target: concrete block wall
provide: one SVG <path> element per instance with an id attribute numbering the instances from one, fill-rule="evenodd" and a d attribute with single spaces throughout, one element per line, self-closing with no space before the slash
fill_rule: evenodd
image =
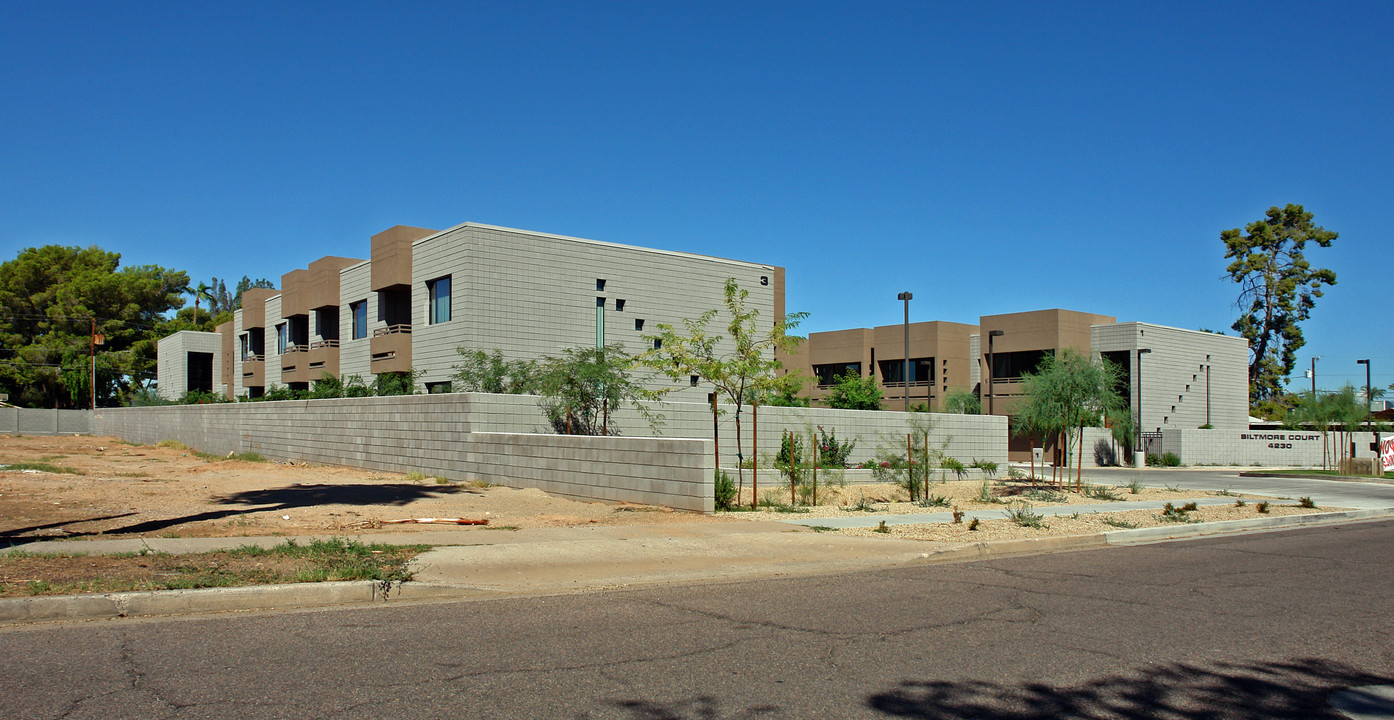
<path id="1" fill-rule="evenodd" d="M 73 410 L 14 408 L 0 408 L 0 433 L 7 434 L 42 435 L 71 434 L 90 434 L 92 426 L 92 413 L 87 410 Z"/>
<path id="2" fill-rule="evenodd" d="M 103 409 L 94 414 L 91 431 L 149 445 L 172 438 L 197 449 L 220 455 L 232 452 L 256 452 L 270 458 L 342 465 L 393 472 L 415 471 L 456 480 L 481 479 L 517 487 L 536 487 L 581 499 L 663 504 L 686 510 L 712 510 L 710 442 L 645 438 L 590 438 L 543 435 L 470 433 L 471 395 L 457 394 L 397 397 Z"/>
<path id="3" fill-rule="evenodd" d="M 1163 430 L 1163 451 L 1177 453 L 1184 465 L 1222 465 L 1284 467 L 1322 467 L 1324 451 L 1330 465 L 1339 452 L 1331 446 L 1338 441 L 1334 432 L 1323 439 L 1323 434 L 1319 432 L 1278 429 L 1272 430 L 1233 430 L 1219 429 L 1207 430 L 1176 428 Z M 1377 455 L 1369 447 L 1375 439 L 1374 433 L 1352 433 L 1348 438 L 1355 443 L 1357 458 L 1369 458 Z"/>
<path id="4" fill-rule="evenodd" d="M 513 487 L 535 487 L 554 494 L 585 499 L 598 499 L 664 505 L 679 509 L 710 513 L 714 511 L 713 464 L 710 440 L 570 436 L 477 432 L 470 435 L 469 473 L 481 479 Z"/>
<path id="5" fill-rule="evenodd" d="M 904 443 L 910 417 L 924 418 L 919 414 L 888 411 L 875 412 L 818 408 L 761 407 L 758 412 L 759 452 L 761 459 L 777 454 L 783 431 L 805 432 L 819 428 L 835 433 L 841 443 L 854 438 L 858 442 L 851 456 L 853 464 L 872 459 L 879 442 L 899 447 Z M 976 459 L 995 461 L 1005 467 L 1008 418 L 1000 416 L 933 414 L 930 440 L 932 446 L 946 445 L 945 453 L 967 464 Z M 713 427 L 710 407 L 704 403 L 664 402 L 649 404 L 653 411 L 663 416 L 662 425 L 655 430 L 633 408 L 623 407 L 614 413 L 622 435 L 712 439 Z M 530 433 L 551 432 L 534 396 L 470 394 L 475 430 L 484 431 Z M 721 406 L 724 412 L 719 421 L 719 443 L 722 467 L 737 465 L 735 407 Z M 757 429 L 749 406 L 745 406 L 742 417 L 742 438 L 745 458 L 752 455 L 752 431 Z"/>

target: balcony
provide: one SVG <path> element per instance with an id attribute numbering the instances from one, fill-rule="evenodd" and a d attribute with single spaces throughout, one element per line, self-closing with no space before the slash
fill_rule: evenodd
<path id="1" fill-rule="evenodd" d="M 317 380 L 326 372 L 338 377 L 340 371 L 340 352 L 338 340 L 323 340 L 311 344 L 308 352 L 307 367 L 311 381 Z"/>
<path id="2" fill-rule="evenodd" d="M 281 382 L 285 384 L 309 382 L 309 374 L 308 361 L 310 350 L 309 345 L 299 344 L 289 344 L 281 356 Z"/>
<path id="3" fill-rule="evenodd" d="M 370 342 L 370 351 L 371 355 L 370 372 L 374 374 L 389 372 L 409 372 L 412 366 L 411 349 L 411 324 L 395 324 L 375 330 Z"/>
<path id="4" fill-rule="evenodd" d="M 265 355 L 248 354 L 243 356 L 242 363 L 242 387 L 265 387 Z"/>

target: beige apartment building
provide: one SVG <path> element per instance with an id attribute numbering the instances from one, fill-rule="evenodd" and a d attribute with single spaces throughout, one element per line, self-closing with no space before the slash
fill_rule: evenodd
<path id="1" fill-rule="evenodd" d="M 1118 323 L 1116 317 L 1059 309 L 981 316 L 977 325 L 942 322 L 909 323 L 909 404 L 942 411 L 945 395 L 956 390 L 971 391 L 980 397 L 983 413 L 1010 416 L 1024 399 L 1022 376 L 1035 370 L 1043 357 L 1066 347 L 1116 363 L 1123 372 L 1119 390 L 1143 433 L 1159 433 L 1164 428 L 1248 428 L 1248 343 L 1241 338 L 1137 322 Z M 826 398 L 838 376 L 850 372 L 862 378 L 875 377 L 884 394 L 883 407 L 901 410 L 906 392 L 905 324 L 811 333 L 806 344 L 785 363 L 814 379 L 811 395 L 817 403 Z M 1011 460 L 1029 460 L 1031 440 L 1013 437 L 1008 443 Z"/>
<path id="2" fill-rule="evenodd" d="M 731 277 L 750 294 L 747 304 L 770 322 L 783 317 L 785 272 L 782 267 L 471 223 L 440 231 L 399 225 L 372 236 L 367 259 L 329 256 L 281 275 L 281 288 L 245 291 L 241 309 L 215 333 L 179 332 L 159 344 L 159 389 L 163 396 L 174 399 L 194 388 L 235 396 L 257 397 L 276 385 L 305 390 L 325 373 L 338 377 L 357 376 L 369 384 L 378 374 L 417 371 L 426 391 L 449 391 L 458 348 L 499 350 L 510 360 L 557 354 L 569 347 L 619 344 L 632 354 L 643 350 L 659 323 L 676 324 L 722 304 L 725 281 Z M 207 353 L 210 347 L 219 348 L 211 383 L 188 371 L 190 353 Z M 707 389 L 685 386 L 670 398 L 705 402 Z"/>

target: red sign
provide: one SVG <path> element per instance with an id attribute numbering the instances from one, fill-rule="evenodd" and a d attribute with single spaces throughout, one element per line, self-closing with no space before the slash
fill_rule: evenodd
<path id="1" fill-rule="evenodd" d="M 1380 445 L 1380 455 L 1383 469 L 1387 472 L 1394 469 L 1394 437 L 1381 440 Z"/>

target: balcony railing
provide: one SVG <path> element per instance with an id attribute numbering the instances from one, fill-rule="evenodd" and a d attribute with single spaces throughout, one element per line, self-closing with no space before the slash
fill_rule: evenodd
<path id="1" fill-rule="evenodd" d="M 881 386 L 888 388 L 903 388 L 907 385 L 902 381 L 883 381 Z M 934 385 L 934 381 L 913 381 L 909 383 L 910 388 L 923 387 L 930 387 Z"/>
<path id="2" fill-rule="evenodd" d="M 395 324 L 374 330 L 373 336 L 378 337 L 396 334 L 410 334 L 412 327 L 410 324 Z"/>
<path id="3" fill-rule="evenodd" d="M 303 352 L 308 352 L 311 346 L 304 344 L 288 344 L 285 349 L 282 355 L 288 355 Z"/>
<path id="4" fill-rule="evenodd" d="M 310 349 L 314 350 L 317 349 L 336 348 L 340 347 L 339 340 L 335 339 L 323 340 L 315 342 L 310 345 Z"/>
<path id="5" fill-rule="evenodd" d="M 246 354 L 242 356 L 242 362 L 261 362 L 265 361 L 265 354 Z"/>

